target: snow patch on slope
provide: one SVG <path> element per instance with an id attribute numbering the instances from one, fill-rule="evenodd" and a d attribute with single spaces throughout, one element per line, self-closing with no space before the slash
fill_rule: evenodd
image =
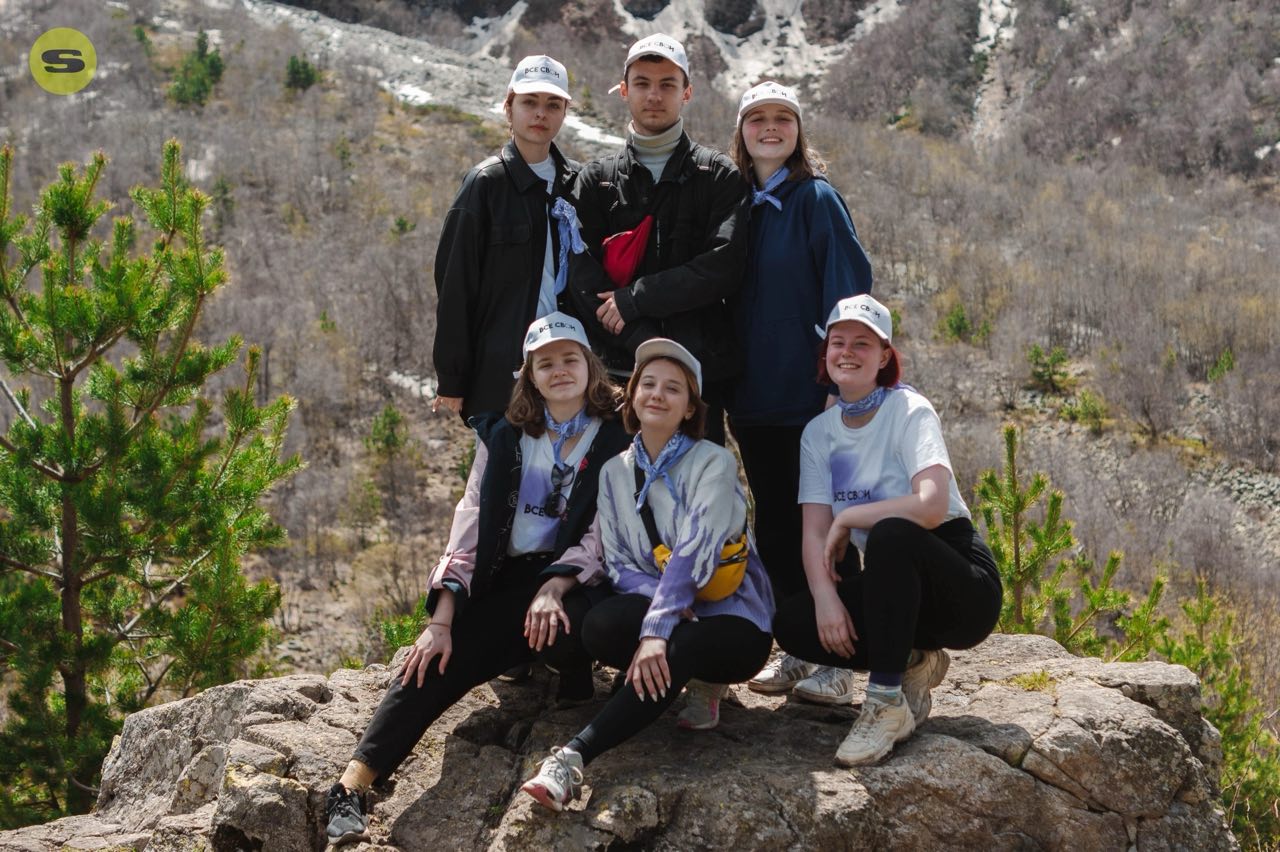
<path id="1" fill-rule="evenodd" d="M 368 75 L 385 91 L 406 104 L 418 106 L 429 104 L 445 105 L 473 115 L 488 115 L 494 111 L 495 98 L 504 92 L 511 73 L 508 59 L 489 55 L 490 49 L 508 44 L 528 3 L 521 0 L 503 17 L 473 22 L 472 31 L 484 47 L 468 53 L 364 25 L 343 23 L 313 11 L 278 4 L 267 0 L 239 0 L 240 6 L 256 20 L 269 26 L 285 25 L 297 33 L 313 60 L 329 55 L 340 56 L 342 67 Z M 575 117 L 566 120 L 566 131 L 586 145 L 616 147 L 622 140 Z"/>
<path id="2" fill-rule="evenodd" d="M 978 33 L 973 49 L 974 57 L 986 55 L 985 75 L 979 85 L 973 108 L 974 121 L 972 135 L 976 143 L 985 144 L 998 140 L 1004 133 L 1004 112 L 1014 98 L 1014 90 L 1020 88 L 1014 80 L 1009 79 L 1002 60 L 1005 48 L 1013 41 L 1017 11 L 1013 0 L 980 0 Z"/>
<path id="3" fill-rule="evenodd" d="M 506 14 L 491 18 L 475 18 L 465 30 L 474 40 L 475 45 L 470 55 L 491 55 L 508 65 L 513 61 L 509 55 L 508 48 L 519 26 L 520 20 L 528 6 L 527 0 L 518 0 Z M 499 47 L 499 51 L 490 51 L 493 46 Z"/>
<path id="4" fill-rule="evenodd" d="M 626 11 L 621 0 L 613 0 L 614 9 L 623 21 L 623 30 L 635 39 L 660 31 L 685 42 L 692 36 L 703 36 L 716 45 L 727 66 L 713 81 L 716 88 L 735 96 L 763 79 L 776 78 L 795 83 L 821 79 L 831 64 L 845 55 L 853 43 L 880 25 L 896 18 L 902 10 L 902 0 L 877 0 L 858 13 L 859 23 L 843 44 L 823 45 L 808 40 L 801 0 L 759 0 L 764 22 L 760 30 L 746 37 L 719 32 L 706 21 L 706 0 L 672 0 L 652 21 L 633 16 Z"/>

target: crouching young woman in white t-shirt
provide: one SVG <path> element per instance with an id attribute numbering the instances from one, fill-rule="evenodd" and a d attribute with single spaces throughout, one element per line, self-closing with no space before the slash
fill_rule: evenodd
<path id="1" fill-rule="evenodd" d="M 707 407 L 700 397 L 700 363 L 680 344 L 661 338 L 643 342 L 635 351 L 637 366 L 627 388 L 622 425 L 637 434 L 631 448 L 606 463 L 599 478 L 598 552 L 616 594 L 593 608 L 583 621 L 582 641 L 590 655 L 626 673 L 626 683 L 564 748 L 556 748 L 522 789 L 548 808 L 558 811 L 581 791 L 583 768 L 598 756 L 640 732 L 660 716 L 694 677 L 715 694 L 695 701 L 696 721 L 681 717 L 688 727 L 711 728 L 718 720 L 719 685 L 749 680 L 767 660 L 772 645 L 769 629 L 774 606 L 770 582 L 746 529 L 746 500 L 732 452 L 702 438 Z M 593 546 L 594 536 L 588 533 L 578 551 Z"/>
<path id="2" fill-rule="evenodd" d="M 924 396 L 899 382 L 900 369 L 888 309 L 870 296 L 859 295 L 839 301 L 826 322 L 822 381 L 831 380 L 840 390 L 840 402 L 810 422 L 802 435 L 799 500 L 803 508 L 803 559 L 809 589 L 780 603 L 774 622 L 775 639 L 786 652 L 809 662 L 870 672 L 861 714 L 834 756 L 837 764 L 849 766 L 878 762 L 929 716 L 932 688 L 940 683 L 950 662 L 944 648 L 967 649 L 987 638 L 997 622 L 1002 600 L 1001 582 L 992 554 L 975 530 L 955 482 L 937 414 Z M 847 551 L 851 540 L 861 553 L 862 572 L 856 571 L 857 554 Z"/>

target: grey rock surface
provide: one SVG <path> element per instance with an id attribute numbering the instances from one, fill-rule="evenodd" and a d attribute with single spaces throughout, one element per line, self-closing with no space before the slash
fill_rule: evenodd
<path id="1" fill-rule="evenodd" d="M 599 708 L 609 677 L 598 673 L 598 702 L 570 709 L 553 708 L 554 681 L 545 673 L 524 686 L 495 683 L 475 689 L 431 728 L 390 785 L 373 796 L 372 841 L 356 850 L 423 850 L 444 848 L 707 849 L 1237 849 L 1216 801 L 1219 746 L 1200 714 L 1199 684 L 1187 669 L 1158 663 L 1116 664 L 1077 658 L 1042 636 L 995 636 L 971 651 L 954 653 L 948 676 L 934 693 L 934 715 L 881 765 L 849 771 L 832 766 L 831 757 L 854 717 L 856 706 L 827 709 L 734 689 L 717 731 L 701 733 L 678 730 L 671 715 L 588 767 L 584 795 L 560 815 L 549 814 L 517 790 L 548 750 L 578 732 Z M 318 850 L 324 848 L 324 797 L 340 773 L 391 676 L 388 666 L 232 684 L 130 716 L 106 763 L 96 813 L 0 835 L 0 850 L 46 850 Z"/>

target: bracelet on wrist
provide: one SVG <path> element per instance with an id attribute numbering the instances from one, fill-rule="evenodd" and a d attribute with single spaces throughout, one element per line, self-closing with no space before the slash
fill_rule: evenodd
<path id="1" fill-rule="evenodd" d="M 437 626 L 446 628 L 451 629 L 451 623 L 441 623 L 433 621 L 428 624 L 428 628 L 429 627 Z"/>

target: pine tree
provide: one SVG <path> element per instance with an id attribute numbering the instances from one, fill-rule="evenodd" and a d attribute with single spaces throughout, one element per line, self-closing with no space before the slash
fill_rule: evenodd
<path id="1" fill-rule="evenodd" d="M 239 358 L 240 338 L 205 347 L 194 338 L 201 312 L 226 278 L 222 251 L 206 244 L 201 221 L 210 199 L 185 183 L 176 140 L 164 146 L 161 186 L 132 190 L 131 197 L 156 234 L 144 242 L 130 217 L 114 219 L 108 238 L 94 235 L 110 204 L 93 197 L 107 159 L 99 152 L 81 170 L 67 163 L 40 197 L 31 219 L 11 213 L 12 148 L 0 149 L 0 355 L 0 389 L 16 416 L 0 443 L 0 673 L 7 674 L 9 714 L 0 733 L 0 825 L 13 826 L 89 810 L 102 760 L 124 714 L 155 700 L 185 695 L 238 676 L 269 635 L 266 621 L 278 606 L 279 592 L 270 583 L 248 584 L 238 566 L 247 549 L 281 543 L 283 532 L 257 503 L 270 486 L 299 469 L 299 459 L 280 456 L 292 400 L 284 397 L 259 408 L 252 393 L 260 354 L 251 348 L 244 359 L 244 376 L 214 402 L 203 386 Z"/>
<path id="2" fill-rule="evenodd" d="M 319 81 L 319 72 L 305 57 L 301 58 L 295 55 L 290 55 L 286 67 L 285 89 L 295 92 L 304 91 Z"/>
<path id="3" fill-rule="evenodd" d="M 203 30 L 198 33 L 195 49 L 184 56 L 181 63 L 169 88 L 169 94 L 178 104 L 203 106 L 211 93 L 213 88 L 220 80 L 225 69 L 224 62 L 218 50 L 208 51 L 208 35 Z"/>

